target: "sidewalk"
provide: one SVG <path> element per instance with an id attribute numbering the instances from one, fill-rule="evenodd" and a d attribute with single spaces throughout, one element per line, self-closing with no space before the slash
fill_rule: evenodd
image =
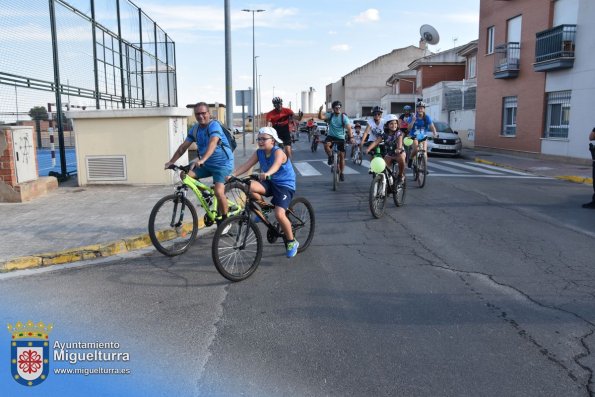
<path id="1" fill-rule="evenodd" d="M 150 246 L 151 242 L 147 234 L 147 225 L 150 211 L 157 200 L 173 191 L 173 186 L 129 186 L 111 185 L 76 187 L 76 179 L 62 185 L 54 192 L 28 203 L 0 203 L 0 231 L 2 238 L 0 245 L 0 272 L 58 264 L 111 256 Z M 590 164 L 573 164 L 479 150 L 466 149 L 463 157 L 477 162 L 506 167 L 545 176 L 563 179 L 574 182 L 591 184 L 592 169 Z M 246 156 L 243 155 L 242 137 L 238 137 L 238 147 L 235 152 L 236 164 L 244 162 L 257 146 L 252 143 L 252 137 L 249 132 L 246 137 Z M 198 235 L 207 233 L 203 228 Z"/>
<path id="2" fill-rule="evenodd" d="M 102 185 L 78 187 L 75 176 L 47 195 L 26 203 L 0 203 L 0 272 L 12 270 L 67 263 L 110 256 L 124 253 L 152 245 L 148 235 L 148 220 L 152 207 L 161 197 L 173 193 L 174 186 L 146 186 Z M 246 135 L 246 155 L 244 155 L 242 136 L 237 136 L 238 146 L 234 153 L 236 165 L 243 163 L 253 152 L 257 145 L 252 143 L 252 135 L 249 131 Z M 200 229 L 199 235 L 206 233 L 206 229 Z M 209 185 L 211 178 L 202 180 Z"/>

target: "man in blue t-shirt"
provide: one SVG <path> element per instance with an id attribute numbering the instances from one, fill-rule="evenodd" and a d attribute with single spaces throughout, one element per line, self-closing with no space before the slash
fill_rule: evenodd
<path id="1" fill-rule="evenodd" d="M 198 157 L 191 165 L 188 175 L 194 178 L 203 178 L 211 176 L 213 177 L 215 195 L 218 201 L 218 210 L 221 215 L 221 221 L 227 217 L 227 211 L 228 205 L 224 190 L 225 177 L 230 174 L 233 169 L 234 157 L 227 139 L 218 121 L 212 121 L 207 104 L 203 102 L 198 102 L 194 108 L 194 113 L 198 123 L 193 126 L 188 133 L 186 139 L 178 148 L 170 160 L 165 163 L 165 170 L 183 155 L 193 142 L 196 142 Z M 185 177 L 182 172 L 181 177 Z"/>
<path id="2" fill-rule="evenodd" d="M 345 114 L 341 112 L 342 104 L 339 100 L 332 103 L 332 111 L 328 112 L 322 115 L 323 106 L 319 107 L 318 118 L 324 121 L 326 120 L 329 126 L 327 136 L 325 142 L 324 149 L 328 157 L 328 164 L 332 165 L 332 156 L 331 147 L 334 142 L 336 142 L 339 153 L 339 160 L 338 164 L 340 181 L 344 181 L 345 153 L 345 142 L 351 143 L 353 137 L 349 119 Z"/>

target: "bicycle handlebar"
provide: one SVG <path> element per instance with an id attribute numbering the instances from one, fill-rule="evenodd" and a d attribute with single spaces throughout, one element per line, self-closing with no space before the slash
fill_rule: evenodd
<path id="1" fill-rule="evenodd" d="M 175 164 L 171 164 L 168 168 L 168 169 L 176 171 L 179 170 L 183 171 L 187 174 L 190 170 L 190 164 L 189 164 L 185 166 L 180 166 Z M 203 166 L 205 164 L 201 164 L 200 163 L 199 168 Z"/>

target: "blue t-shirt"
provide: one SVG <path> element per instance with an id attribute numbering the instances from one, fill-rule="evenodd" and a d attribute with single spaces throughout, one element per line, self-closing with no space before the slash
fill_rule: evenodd
<path id="1" fill-rule="evenodd" d="M 186 140 L 188 142 L 196 142 L 198 152 L 201 158 L 203 157 L 207 150 L 210 138 L 214 136 L 218 137 L 221 140 L 214 152 L 205 162 L 205 166 L 211 168 L 218 167 L 233 168 L 234 162 L 234 157 L 226 137 L 218 121 L 211 121 L 207 126 L 201 127 L 198 123 L 193 126 L 188 133 Z"/>
<path id="2" fill-rule="evenodd" d="M 345 139 L 345 129 L 350 122 L 348 117 L 344 114 L 336 115 L 332 114 L 335 112 L 326 112 L 326 120 L 329 125 L 329 131 L 328 135 L 340 139 Z M 342 122 L 341 117 L 344 117 Z"/>
<path id="3" fill-rule="evenodd" d="M 432 120 L 430 116 L 426 114 L 424 114 L 424 118 L 416 118 L 416 119 L 411 130 L 412 133 L 415 130 L 425 131 L 426 134 L 430 129 L 430 125 L 432 124 Z"/>
<path id="4" fill-rule="evenodd" d="M 271 175 L 271 182 L 279 186 L 283 186 L 291 189 L 295 191 L 296 187 L 296 176 L 290 159 L 288 158 L 286 162 L 282 164 L 278 171 Z M 266 173 L 272 166 L 275 160 L 275 150 L 281 150 L 278 146 L 274 146 L 271 154 L 267 157 L 264 149 L 257 149 L 257 157 L 261 168 L 261 172 Z"/>

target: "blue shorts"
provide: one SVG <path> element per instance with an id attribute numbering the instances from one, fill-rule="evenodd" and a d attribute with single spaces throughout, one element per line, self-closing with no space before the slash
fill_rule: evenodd
<path id="1" fill-rule="evenodd" d="M 232 173 L 233 169 L 232 167 L 213 167 L 213 168 L 203 165 L 201 168 L 195 167 L 192 171 L 197 179 L 205 178 L 212 176 L 213 178 L 213 183 L 224 183 L 226 176 L 228 176 Z"/>
<path id="2" fill-rule="evenodd" d="M 271 203 L 275 206 L 279 206 L 287 210 L 295 192 L 293 189 L 283 186 L 279 186 L 273 183 L 269 179 L 264 181 L 259 181 L 265 189 L 265 197 L 272 197 Z"/>

